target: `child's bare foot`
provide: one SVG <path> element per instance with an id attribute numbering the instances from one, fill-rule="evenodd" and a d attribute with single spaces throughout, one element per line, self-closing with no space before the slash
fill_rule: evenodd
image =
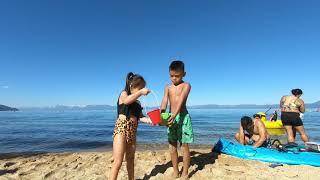
<path id="1" fill-rule="evenodd" d="M 173 172 L 171 177 L 174 179 L 176 179 L 180 177 L 179 172 Z"/>
<path id="2" fill-rule="evenodd" d="M 189 178 L 189 176 L 187 175 L 183 176 L 183 174 L 180 179 L 183 180 L 188 180 Z"/>
<path id="3" fill-rule="evenodd" d="M 189 175 L 188 170 L 182 170 L 181 175 L 181 177 L 188 177 Z"/>

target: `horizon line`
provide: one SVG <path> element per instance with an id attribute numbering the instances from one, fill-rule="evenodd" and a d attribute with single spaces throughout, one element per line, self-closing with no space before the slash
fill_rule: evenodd
<path id="1" fill-rule="evenodd" d="M 84 108 L 88 106 L 107 106 L 114 107 L 117 105 L 101 104 L 96 104 L 78 105 L 66 105 L 56 104 L 58 105 L 54 105 L 36 106 L 18 106 L 15 108 L 55 108 L 60 106 L 71 107 L 77 107 Z M 187 105 L 187 107 L 202 106 L 271 106 L 278 105 L 278 103 L 274 103 L 270 104 L 203 104 Z M 310 103 L 304 103 L 307 104 L 313 104 L 319 102 L 320 102 L 320 100 Z M 149 107 L 157 107 L 155 106 L 146 106 Z"/>

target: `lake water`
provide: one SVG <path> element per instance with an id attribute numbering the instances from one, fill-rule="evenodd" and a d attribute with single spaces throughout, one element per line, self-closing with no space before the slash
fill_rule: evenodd
<path id="1" fill-rule="evenodd" d="M 0 112 L 0 153 L 46 152 L 86 151 L 108 148 L 112 148 L 112 133 L 117 112 L 109 110 L 110 111 L 79 111 L 57 112 L 36 112 L 30 111 L 8 112 Z M 189 111 L 191 115 L 195 137 L 194 145 L 211 145 L 218 140 L 218 137 L 233 138 L 234 134 L 239 128 L 239 123 L 241 116 L 246 115 L 252 116 L 252 114 L 264 110 L 252 109 L 195 109 Z M 167 143 L 166 127 L 160 126 L 151 126 L 140 122 L 138 132 L 137 143 L 141 145 L 149 145 L 153 146 Z M 316 141 L 320 142 L 320 113 L 314 112 L 306 112 L 304 118 L 304 124 L 311 141 Z M 298 142 L 301 142 L 299 136 L 297 136 Z"/>

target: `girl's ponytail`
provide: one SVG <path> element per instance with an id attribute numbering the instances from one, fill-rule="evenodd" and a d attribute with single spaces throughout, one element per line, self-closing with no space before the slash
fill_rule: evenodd
<path id="1" fill-rule="evenodd" d="M 126 91 L 129 96 L 131 93 L 131 89 L 134 88 L 138 88 L 136 87 L 143 88 L 146 86 L 146 83 L 143 77 L 137 74 L 135 74 L 131 72 L 130 71 L 127 75 L 126 79 L 126 83 L 125 86 L 124 91 Z"/>
<path id="2" fill-rule="evenodd" d="M 130 72 L 127 74 L 125 88 L 124 90 L 128 93 L 126 94 L 130 95 L 131 93 L 130 88 L 131 80 L 133 79 L 134 75 L 134 73 Z"/>

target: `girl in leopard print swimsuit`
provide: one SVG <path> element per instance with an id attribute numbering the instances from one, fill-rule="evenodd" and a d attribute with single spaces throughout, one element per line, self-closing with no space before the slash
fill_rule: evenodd
<path id="1" fill-rule="evenodd" d="M 144 96 L 148 95 L 150 91 L 145 87 L 146 83 L 143 77 L 139 75 L 130 72 L 127 76 L 125 89 L 121 93 L 118 100 L 117 107 L 117 111 L 118 117 L 116 121 L 113 136 L 113 156 L 114 160 L 109 178 L 111 180 L 117 180 L 118 173 L 125 155 L 127 164 L 128 178 L 130 180 L 134 180 L 134 157 L 136 146 L 136 133 L 138 125 L 138 119 L 139 121 L 151 124 L 151 120 L 142 114 L 142 108 L 139 101 L 137 100 L 140 96 L 144 95 Z"/>

